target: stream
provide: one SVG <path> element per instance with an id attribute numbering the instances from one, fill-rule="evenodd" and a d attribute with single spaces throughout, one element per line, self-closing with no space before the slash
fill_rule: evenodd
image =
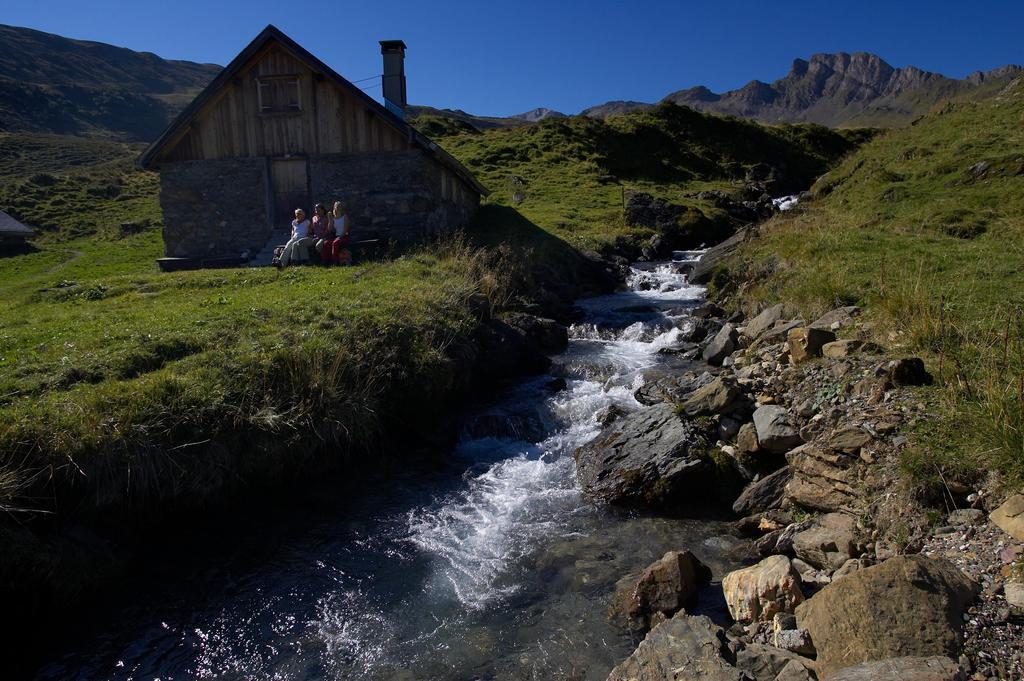
<path id="1" fill-rule="evenodd" d="M 168 576 L 107 615 L 92 631 L 84 632 L 37 674 L 37 680 L 76 679 L 404 679 L 602 679 L 635 648 L 637 640 L 608 621 L 607 609 L 617 581 L 644 568 L 669 550 L 688 548 L 712 568 L 715 580 L 739 565 L 736 542 L 723 522 L 711 519 L 667 519 L 597 507 L 583 498 L 576 484 L 573 451 L 600 433 L 599 413 L 613 405 L 628 412 L 645 408 L 632 397 L 649 371 L 678 371 L 690 364 L 658 350 L 676 344 L 688 320 L 687 312 L 703 301 L 704 289 L 688 284 L 684 273 L 701 252 L 690 252 L 683 261 L 633 268 L 626 291 L 577 301 L 585 316 L 571 328 L 569 350 L 555 357 L 551 374 L 528 379 L 467 414 L 462 442 L 443 464 L 364 484 L 333 511 L 279 516 L 235 527 L 228 549 L 175 557 L 164 570 Z M 724 607 L 719 588 L 704 592 L 698 611 L 721 620 Z M 555 393 L 549 388 L 553 376 L 565 378 L 567 388 Z"/>

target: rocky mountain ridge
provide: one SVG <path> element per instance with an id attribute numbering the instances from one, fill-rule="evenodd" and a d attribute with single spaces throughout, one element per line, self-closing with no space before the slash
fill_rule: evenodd
<path id="1" fill-rule="evenodd" d="M 672 92 L 660 100 L 707 112 L 744 117 L 767 123 L 815 123 L 833 127 L 888 127 L 905 125 L 942 101 L 990 94 L 1024 72 L 1024 67 L 1011 64 L 987 71 L 976 71 L 961 80 L 911 66 L 896 68 L 877 55 L 865 52 L 845 53 L 816 53 L 808 59 L 796 58 L 787 75 L 770 83 L 753 80 L 738 89 L 717 93 L 702 85 Z M 455 118 L 478 128 L 514 126 L 565 115 L 543 107 L 510 117 L 479 117 L 465 112 L 415 107 L 416 111 Z M 658 104 L 626 100 L 613 100 L 584 109 L 580 115 L 598 119 L 653 108 Z"/>
<path id="2" fill-rule="evenodd" d="M 754 80 L 738 89 L 718 94 L 702 86 L 670 93 L 663 100 L 705 111 L 746 117 L 770 123 L 812 122 L 830 126 L 846 126 L 906 123 L 941 101 L 969 94 L 984 85 L 1003 83 L 1024 72 L 1024 67 L 1009 65 L 986 72 L 977 71 L 961 81 L 911 66 L 895 68 L 880 57 L 867 52 L 841 53 L 815 54 L 809 60 L 795 59 L 787 76 L 769 83 Z"/>

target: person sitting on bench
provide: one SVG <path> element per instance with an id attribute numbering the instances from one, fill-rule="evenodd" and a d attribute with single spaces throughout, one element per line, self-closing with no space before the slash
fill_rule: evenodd
<path id="1" fill-rule="evenodd" d="M 312 238 L 314 239 L 314 247 L 322 262 L 329 265 L 329 261 L 324 259 L 324 246 L 336 237 L 334 221 L 333 216 L 327 211 L 322 203 L 317 203 L 314 207 L 314 214 L 311 223 Z"/>
<path id="2" fill-rule="evenodd" d="M 285 245 L 278 263 L 279 268 L 287 266 L 292 260 L 301 261 L 308 261 L 308 249 L 315 242 L 310 236 L 310 224 L 303 209 L 295 209 L 295 218 L 291 224 L 292 229 L 290 239 Z"/>
<path id="3" fill-rule="evenodd" d="M 352 260 L 351 253 L 347 247 L 350 241 L 350 229 L 347 211 L 341 201 L 336 201 L 330 214 L 333 218 L 335 237 L 330 240 L 325 240 L 321 254 L 321 258 L 326 264 L 350 265 Z"/>

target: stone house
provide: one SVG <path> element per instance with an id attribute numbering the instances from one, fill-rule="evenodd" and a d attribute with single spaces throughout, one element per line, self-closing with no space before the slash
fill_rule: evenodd
<path id="1" fill-rule="evenodd" d="M 487 191 L 461 163 L 405 122 L 406 88 L 404 69 L 405 44 L 400 41 L 382 41 L 384 106 L 373 99 L 273 26 L 268 26 L 215 78 L 140 157 L 142 168 L 160 171 L 160 201 L 163 214 L 166 268 L 256 262 L 286 236 L 295 209 L 301 207 L 310 213 L 311 203 L 342 200 L 348 208 L 353 232 L 358 238 L 379 238 L 404 242 L 425 239 L 467 223 Z"/>

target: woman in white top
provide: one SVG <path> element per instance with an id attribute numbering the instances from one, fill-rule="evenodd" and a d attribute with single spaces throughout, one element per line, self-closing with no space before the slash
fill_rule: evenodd
<path id="1" fill-rule="evenodd" d="M 351 265 L 351 253 L 347 247 L 350 241 L 349 230 L 349 221 L 345 207 L 341 201 L 335 201 L 331 213 L 334 220 L 335 238 L 324 243 L 321 255 L 323 261 L 328 264 L 333 263 L 341 265 Z"/>
<path id="2" fill-rule="evenodd" d="M 291 233 L 289 241 L 286 243 L 278 264 L 279 268 L 287 266 L 292 260 L 303 261 L 308 260 L 308 247 L 315 242 L 310 236 L 310 223 L 306 218 L 305 211 L 301 209 L 295 209 L 295 218 L 291 224 Z"/>

